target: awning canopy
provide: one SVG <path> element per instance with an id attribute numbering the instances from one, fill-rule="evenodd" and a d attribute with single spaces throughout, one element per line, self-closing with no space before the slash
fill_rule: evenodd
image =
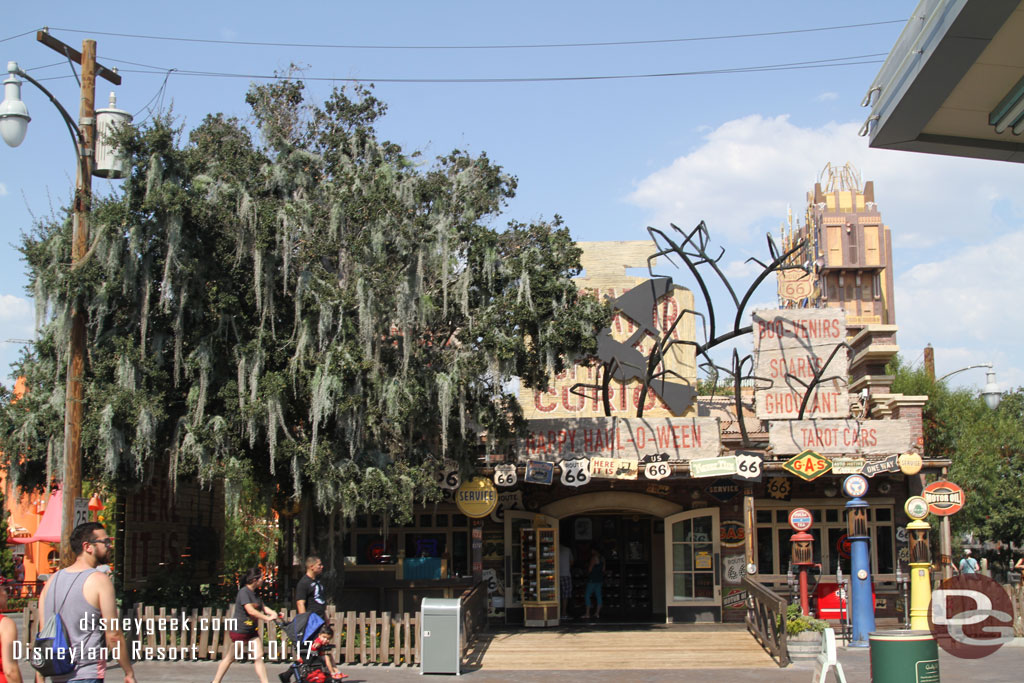
<path id="1" fill-rule="evenodd" d="M 51 493 L 42 518 L 35 534 L 28 537 L 9 538 L 7 543 L 16 544 L 25 544 L 39 541 L 53 543 L 60 543 L 62 526 L 62 491 L 54 489 Z"/>

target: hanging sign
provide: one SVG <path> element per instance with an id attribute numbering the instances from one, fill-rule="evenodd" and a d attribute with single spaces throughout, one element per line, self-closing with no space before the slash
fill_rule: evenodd
<path id="1" fill-rule="evenodd" d="M 668 462 L 669 458 L 668 453 L 660 453 L 643 457 L 644 471 L 645 478 L 653 480 L 658 480 L 666 478 L 672 474 L 672 465 Z"/>
<path id="2" fill-rule="evenodd" d="M 452 460 L 446 459 L 445 458 L 436 474 L 436 481 L 441 489 L 452 491 L 459 488 L 461 481 L 458 463 Z"/>
<path id="3" fill-rule="evenodd" d="M 965 502 L 965 492 L 957 485 L 949 481 L 941 480 L 927 485 L 924 489 L 923 496 L 928 504 L 929 512 L 939 516 L 950 516 L 961 510 Z"/>
<path id="4" fill-rule="evenodd" d="M 573 487 L 578 487 L 587 484 L 591 480 L 590 469 L 590 461 L 584 458 L 563 460 L 559 463 L 561 470 L 561 476 L 560 480 L 563 485 Z"/>
<path id="5" fill-rule="evenodd" d="M 790 480 L 784 477 L 773 477 L 768 482 L 766 486 L 766 490 L 770 497 L 774 499 L 788 501 L 790 498 L 792 484 Z"/>
<path id="6" fill-rule="evenodd" d="M 520 489 L 519 491 L 499 492 L 497 505 L 494 510 L 490 513 L 490 518 L 495 522 L 500 524 L 504 522 L 504 512 L 507 510 L 520 510 L 524 509 L 523 500 L 523 493 Z"/>
<path id="7" fill-rule="evenodd" d="M 455 501 L 458 508 L 465 516 L 472 518 L 480 518 L 488 516 L 496 508 L 498 501 L 498 492 L 492 481 L 483 477 L 476 477 L 462 485 L 456 492 Z"/>
<path id="8" fill-rule="evenodd" d="M 816 420 L 774 420 L 769 425 L 769 439 L 774 453 L 781 455 L 794 454 L 809 449 L 828 454 L 851 454 L 878 455 L 905 452 L 915 445 L 909 422 L 904 420 L 853 420 L 820 419 Z"/>
<path id="9" fill-rule="evenodd" d="M 590 475 L 594 478 L 619 479 L 626 479 L 635 480 L 638 476 L 638 459 L 634 458 L 613 458 L 599 457 L 590 459 Z"/>
<path id="10" fill-rule="evenodd" d="M 726 503 L 731 500 L 740 493 L 741 489 L 739 484 L 730 479 L 719 478 L 714 481 L 704 489 L 706 492 L 721 503 Z"/>
<path id="11" fill-rule="evenodd" d="M 745 541 L 745 528 L 743 523 L 739 521 L 728 520 L 720 523 L 720 542 L 721 546 L 730 548 L 743 546 Z M 734 557 L 738 558 L 738 564 L 742 568 L 744 559 L 742 555 Z M 737 584 L 738 580 L 732 582 Z"/>
<path id="12" fill-rule="evenodd" d="M 836 475 L 841 475 L 860 474 L 867 461 L 861 458 L 832 458 L 832 473 Z"/>
<path id="13" fill-rule="evenodd" d="M 707 551 L 698 551 L 694 558 L 694 570 L 708 570 L 712 569 L 712 559 L 711 554 Z"/>
<path id="14" fill-rule="evenodd" d="M 783 464 L 784 469 L 807 481 L 810 481 L 824 474 L 830 470 L 832 466 L 831 461 L 815 452 L 810 450 L 806 450 L 792 458 Z"/>
<path id="15" fill-rule="evenodd" d="M 750 482 L 760 482 L 762 478 L 762 471 L 763 457 L 758 453 L 737 451 L 736 458 L 736 474 L 733 476 L 738 479 Z"/>
<path id="16" fill-rule="evenodd" d="M 525 480 L 528 483 L 544 485 L 551 485 L 553 480 L 554 463 L 549 462 L 530 460 L 527 465 Z"/>
<path id="17" fill-rule="evenodd" d="M 691 477 L 696 478 L 733 475 L 737 472 L 736 456 L 724 456 L 722 457 L 698 459 L 690 461 L 690 471 Z"/>
<path id="18" fill-rule="evenodd" d="M 811 528 L 813 524 L 813 517 L 810 511 L 803 507 L 793 508 L 788 517 L 788 522 L 791 528 L 797 532 L 804 532 Z"/>
<path id="19" fill-rule="evenodd" d="M 907 499 L 905 503 L 904 510 L 908 517 L 914 520 L 923 520 L 929 514 L 929 506 L 927 500 L 921 496 L 914 496 Z"/>
<path id="20" fill-rule="evenodd" d="M 909 476 L 919 473 L 923 466 L 923 459 L 921 455 L 912 452 L 903 454 L 898 457 L 899 470 L 904 474 Z"/>
<path id="21" fill-rule="evenodd" d="M 814 281 L 811 273 L 798 268 L 788 268 L 777 271 L 778 279 L 778 295 L 781 300 L 786 301 L 798 302 L 802 299 L 810 297 L 814 289 Z"/>
<path id="22" fill-rule="evenodd" d="M 846 314 L 839 308 L 756 310 L 753 314 L 753 335 L 755 347 L 755 376 L 771 380 L 771 385 L 755 392 L 755 410 L 758 418 L 764 420 L 796 419 L 803 404 L 806 417 L 848 417 L 851 412 L 847 382 L 849 354 L 843 348 L 832 356 L 836 348 L 846 340 Z M 804 406 L 804 396 L 815 375 L 827 363 L 821 378 L 830 378 L 816 385 Z"/>
<path id="23" fill-rule="evenodd" d="M 651 454 L 668 453 L 670 461 L 681 461 L 717 455 L 721 449 L 719 419 L 708 417 L 676 418 L 627 418 L 607 417 L 600 418 L 533 419 L 528 422 L 526 436 L 518 441 L 519 457 L 554 461 L 561 458 L 584 457 L 641 458 Z"/>
<path id="24" fill-rule="evenodd" d="M 513 464 L 501 464 L 495 466 L 493 478 L 495 485 L 506 488 L 515 486 L 518 481 L 516 466 Z"/>
<path id="25" fill-rule="evenodd" d="M 899 471 L 898 459 L 898 455 L 891 455 L 880 460 L 867 461 L 864 465 L 861 474 L 867 477 L 872 477 L 882 473 L 889 473 Z"/>

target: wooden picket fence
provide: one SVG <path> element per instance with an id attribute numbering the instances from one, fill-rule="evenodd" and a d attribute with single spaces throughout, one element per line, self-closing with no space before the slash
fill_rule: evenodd
<path id="1" fill-rule="evenodd" d="M 161 652 L 169 660 L 218 660 L 233 643 L 228 636 L 227 624 L 233 613 L 233 609 L 171 609 L 137 604 L 134 609 L 123 611 L 122 619 L 141 619 L 142 629 L 138 632 L 133 628 L 125 634 L 135 659 L 157 657 Z M 414 666 L 420 661 L 419 625 L 420 613 L 395 615 L 389 612 L 334 612 L 333 608 L 328 608 L 328 621 L 333 624 L 334 634 L 332 657 L 337 662 L 349 665 L 365 664 Z M 264 659 L 271 662 L 291 661 L 296 655 L 294 646 L 276 623 L 259 622 L 259 632 L 264 644 Z M 20 633 L 27 647 L 30 635 L 39 630 L 35 609 L 25 608 Z M 282 616 L 287 622 L 296 617 L 296 611 L 290 610 Z"/>

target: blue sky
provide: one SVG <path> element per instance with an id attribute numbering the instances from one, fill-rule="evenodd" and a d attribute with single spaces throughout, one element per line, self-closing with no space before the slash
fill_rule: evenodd
<path id="1" fill-rule="evenodd" d="M 1023 169 L 1018 165 L 872 150 L 855 133 L 869 113 L 859 103 L 886 55 L 917 4 L 904 0 L 844 3 L 684 2 L 386 2 L 200 3 L 187 0 L 169 5 L 105 2 L 102 13 L 78 2 L 13 3 L 0 18 L 0 65 L 14 59 L 54 92 L 68 110 L 77 116 L 78 88 L 68 65 L 29 35 L 6 39 L 47 25 L 58 39 L 78 47 L 85 36 L 97 39 L 100 62 L 122 71 L 117 104 L 142 120 L 155 105 L 171 107 L 187 130 L 212 111 L 245 117 L 249 78 L 198 77 L 172 73 L 161 91 L 167 68 L 263 76 L 299 63 L 307 77 L 377 79 L 375 94 L 390 105 L 380 135 L 433 157 L 457 148 L 486 153 L 519 178 L 519 190 L 502 219 L 531 220 L 561 214 L 579 240 L 644 239 L 647 225 L 689 227 L 705 219 L 741 289 L 752 276 L 742 262 L 750 255 L 765 256 L 765 231 L 777 232 L 788 205 L 802 218 L 805 198 L 825 163 L 854 162 L 866 180 L 875 180 L 877 202 L 895 240 L 896 318 L 903 355 L 916 362 L 926 342 L 934 344 L 939 374 L 973 363 L 994 362 L 1003 388 L 1024 384 L 1024 364 L 1019 355 L 1024 316 L 1016 298 L 1024 288 L 1024 271 L 1016 263 L 1024 248 Z M 54 212 L 69 199 L 74 173 L 72 149 L 55 109 L 28 83 L 22 91 L 33 118 L 26 141 L 17 150 L 0 146 L 0 314 L 3 340 L 32 337 L 33 305 L 24 290 L 24 267 L 13 245 L 37 217 Z M 584 47 L 473 49 L 347 49 L 170 41 L 109 35 L 100 32 L 229 41 L 378 46 L 477 46 L 646 41 L 783 31 L 895 20 L 868 27 L 745 38 Z M 664 74 L 849 58 L 858 65 L 756 72 L 573 81 L 478 83 L 387 83 L 379 79 L 522 78 Z M 0 377 L 18 354 L 16 342 L 0 344 Z M 985 375 L 977 370 L 956 376 L 959 385 L 981 387 Z M 307 92 L 323 101 L 333 83 L 310 80 Z M 767 286 L 754 298 L 757 304 L 772 303 L 773 290 Z M 96 100 L 105 104 L 110 86 L 101 79 Z M 96 178 L 94 189 L 108 192 L 113 186 Z"/>

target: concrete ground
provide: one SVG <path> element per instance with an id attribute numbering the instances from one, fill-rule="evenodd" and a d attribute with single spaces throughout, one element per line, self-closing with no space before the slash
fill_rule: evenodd
<path id="1" fill-rule="evenodd" d="M 472 683 L 489 683 L 503 681 L 557 683 L 567 683 L 586 679 L 587 683 L 635 681 L 676 682 L 681 680 L 714 681 L 721 683 L 812 683 L 814 662 L 802 661 L 783 669 L 681 670 L 627 670 L 599 672 L 566 670 L 517 672 L 513 671 L 465 671 L 461 677 Z M 1017 683 L 1024 679 L 1024 639 L 1017 639 L 991 656 L 977 660 L 957 659 L 940 650 L 940 675 L 944 683 L 958 683 L 966 681 L 990 683 Z M 195 662 L 173 663 L 142 662 L 135 665 L 139 683 L 201 683 L 211 680 L 216 670 L 217 662 Z M 452 676 L 436 675 L 422 676 L 418 668 L 401 668 L 366 666 L 340 667 L 349 674 L 348 683 L 376 682 L 393 683 L 433 680 L 451 680 Z M 840 649 L 839 657 L 845 671 L 848 683 L 868 683 L 870 676 L 868 649 Z M 250 683 L 257 680 L 251 664 L 235 663 L 226 676 L 225 683 Z M 285 667 L 278 665 L 268 665 L 270 683 L 277 683 L 275 675 Z M 123 679 L 116 668 L 108 673 L 107 680 L 118 683 Z M 32 669 L 23 661 L 21 668 L 25 681 L 31 681 Z"/>

